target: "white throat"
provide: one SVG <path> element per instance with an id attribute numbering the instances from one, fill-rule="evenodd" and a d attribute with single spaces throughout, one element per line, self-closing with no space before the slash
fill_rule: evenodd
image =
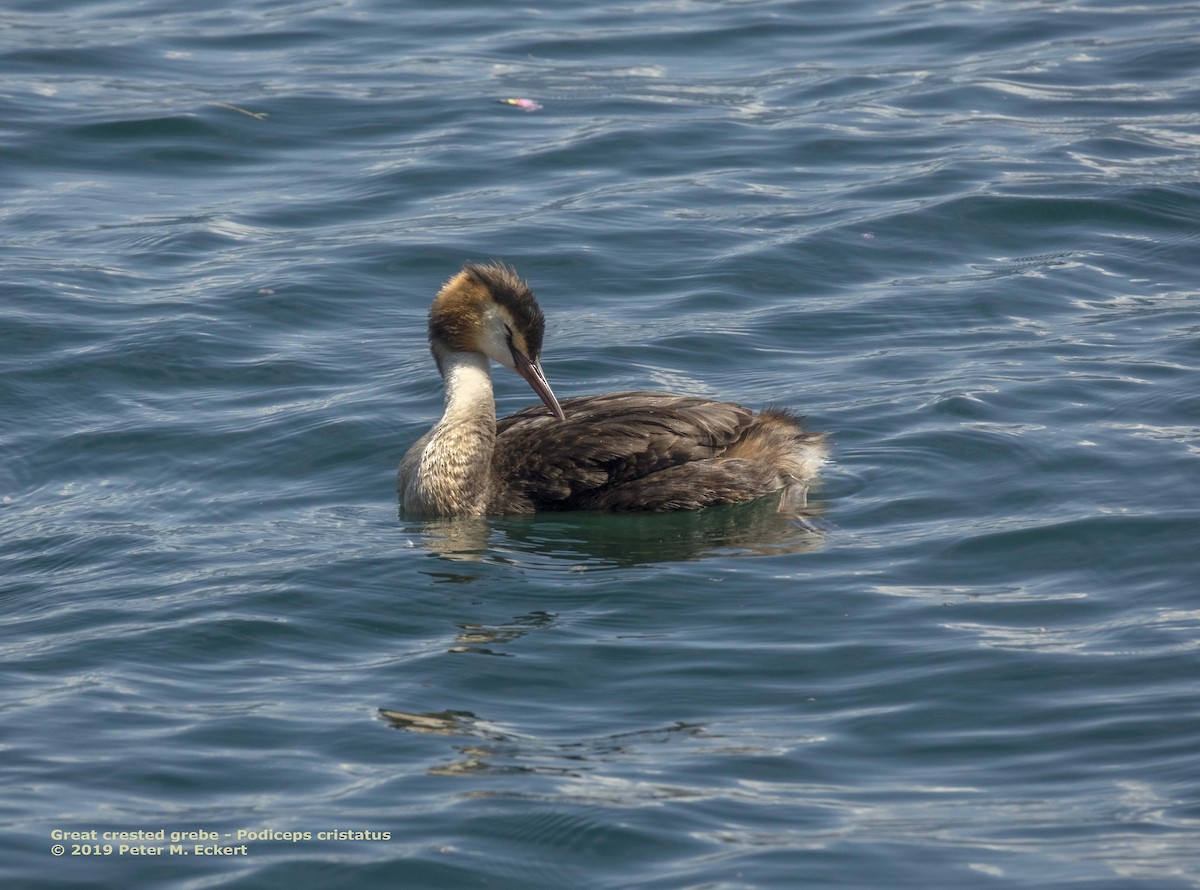
<path id="1" fill-rule="evenodd" d="M 443 423 L 477 416 L 483 408 L 494 417 L 493 387 L 488 357 L 478 352 L 447 352 L 441 357 L 445 391 L 445 412 L 443 416 Z"/>

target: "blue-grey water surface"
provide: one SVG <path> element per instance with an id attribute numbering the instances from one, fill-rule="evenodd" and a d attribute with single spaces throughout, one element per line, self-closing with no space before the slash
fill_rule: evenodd
<path id="1" fill-rule="evenodd" d="M 7 888 L 401 888 L 1198 887 L 1200 879 L 1200 10 L 1194 2 L 637 0 L 621 5 L 385 2 L 381 0 L 10 0 L 0 12 L 0 826 L 0 884 Z M 823 534 L 784 521 L 761 505 L 675 516 L 562 515 L 424 524 L 399 518 L 393 480 L 399 456 L 439 415 L 442 391 L 423 336 L 430 297 L 463 261 L 511 261 L 530 281 L 549 317 L 544 364 L 560 398 L 615 389 L 664 389 L 795 408 L 832 436 L 836 453 L 812 499 Z M 496 375 L 502 413 L 534 401 L 522 380 Z M 205 831 L 226 856 L 169 834 Z"/>

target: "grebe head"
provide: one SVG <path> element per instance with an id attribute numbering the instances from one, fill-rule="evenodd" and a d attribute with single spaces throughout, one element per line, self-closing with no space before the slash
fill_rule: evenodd
<path id="1" fill-rule="evenodd" d="M 544 316 L 527 284 L 512 268 L 500 263 L 485 265 L 470 263 L 444 284 L 435 299 L 429 315 L 429 337 L 432 351 L 441 373 L 446 354 L 454 352 L 472 352 L 481 353 L 521 375 L 551 412 L 561 421 L 565 416 L 540 367 L 540 356 L 545 324 Z"/>

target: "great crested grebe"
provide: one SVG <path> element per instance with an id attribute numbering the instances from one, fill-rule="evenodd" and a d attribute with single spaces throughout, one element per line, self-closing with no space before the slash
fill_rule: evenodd
<path id="1" fill-rule="evenodd" d="M 429 313 L 429 341 L 445 386 L 445 412 L 437 424 L 408 450 L 399 466 L 397 488 L 407 515 L 468 516 L 562 510 L 671 511 L 750 501 L 781 490 L 779 513 L 795 513 L 804 507 L 807 488 L 828 452 L 823 434 L 805 431 L 796 415 L 771 408 L 757 413 L 738 404 L 662 393 L 624 392 L 557 400 L 539 364 L 545 319 L 528 285 L 506 264 L 468 264 L 441 287 Z M 523 376 L 543 403 L 497 421 L 488 360 L 493 360 Z"/>

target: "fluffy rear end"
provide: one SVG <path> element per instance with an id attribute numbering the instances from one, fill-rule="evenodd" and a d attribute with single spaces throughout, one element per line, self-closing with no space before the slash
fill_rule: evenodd
<path id="1" fill-rule="evenodd" d="M 829 450 L 824 434 L 806 431 L 799 416 L 785 409 L 768 408 L 759 413 L 741 439 L 723 454 L 724 458 L 738 458 L 771 468 L 778 473 L 779 487 L 783 489 L 779 507 L 780 513 L 797 513 L 805 508 L 808 484 L 818 473 L 821 465 L 828 458 Z"/>

